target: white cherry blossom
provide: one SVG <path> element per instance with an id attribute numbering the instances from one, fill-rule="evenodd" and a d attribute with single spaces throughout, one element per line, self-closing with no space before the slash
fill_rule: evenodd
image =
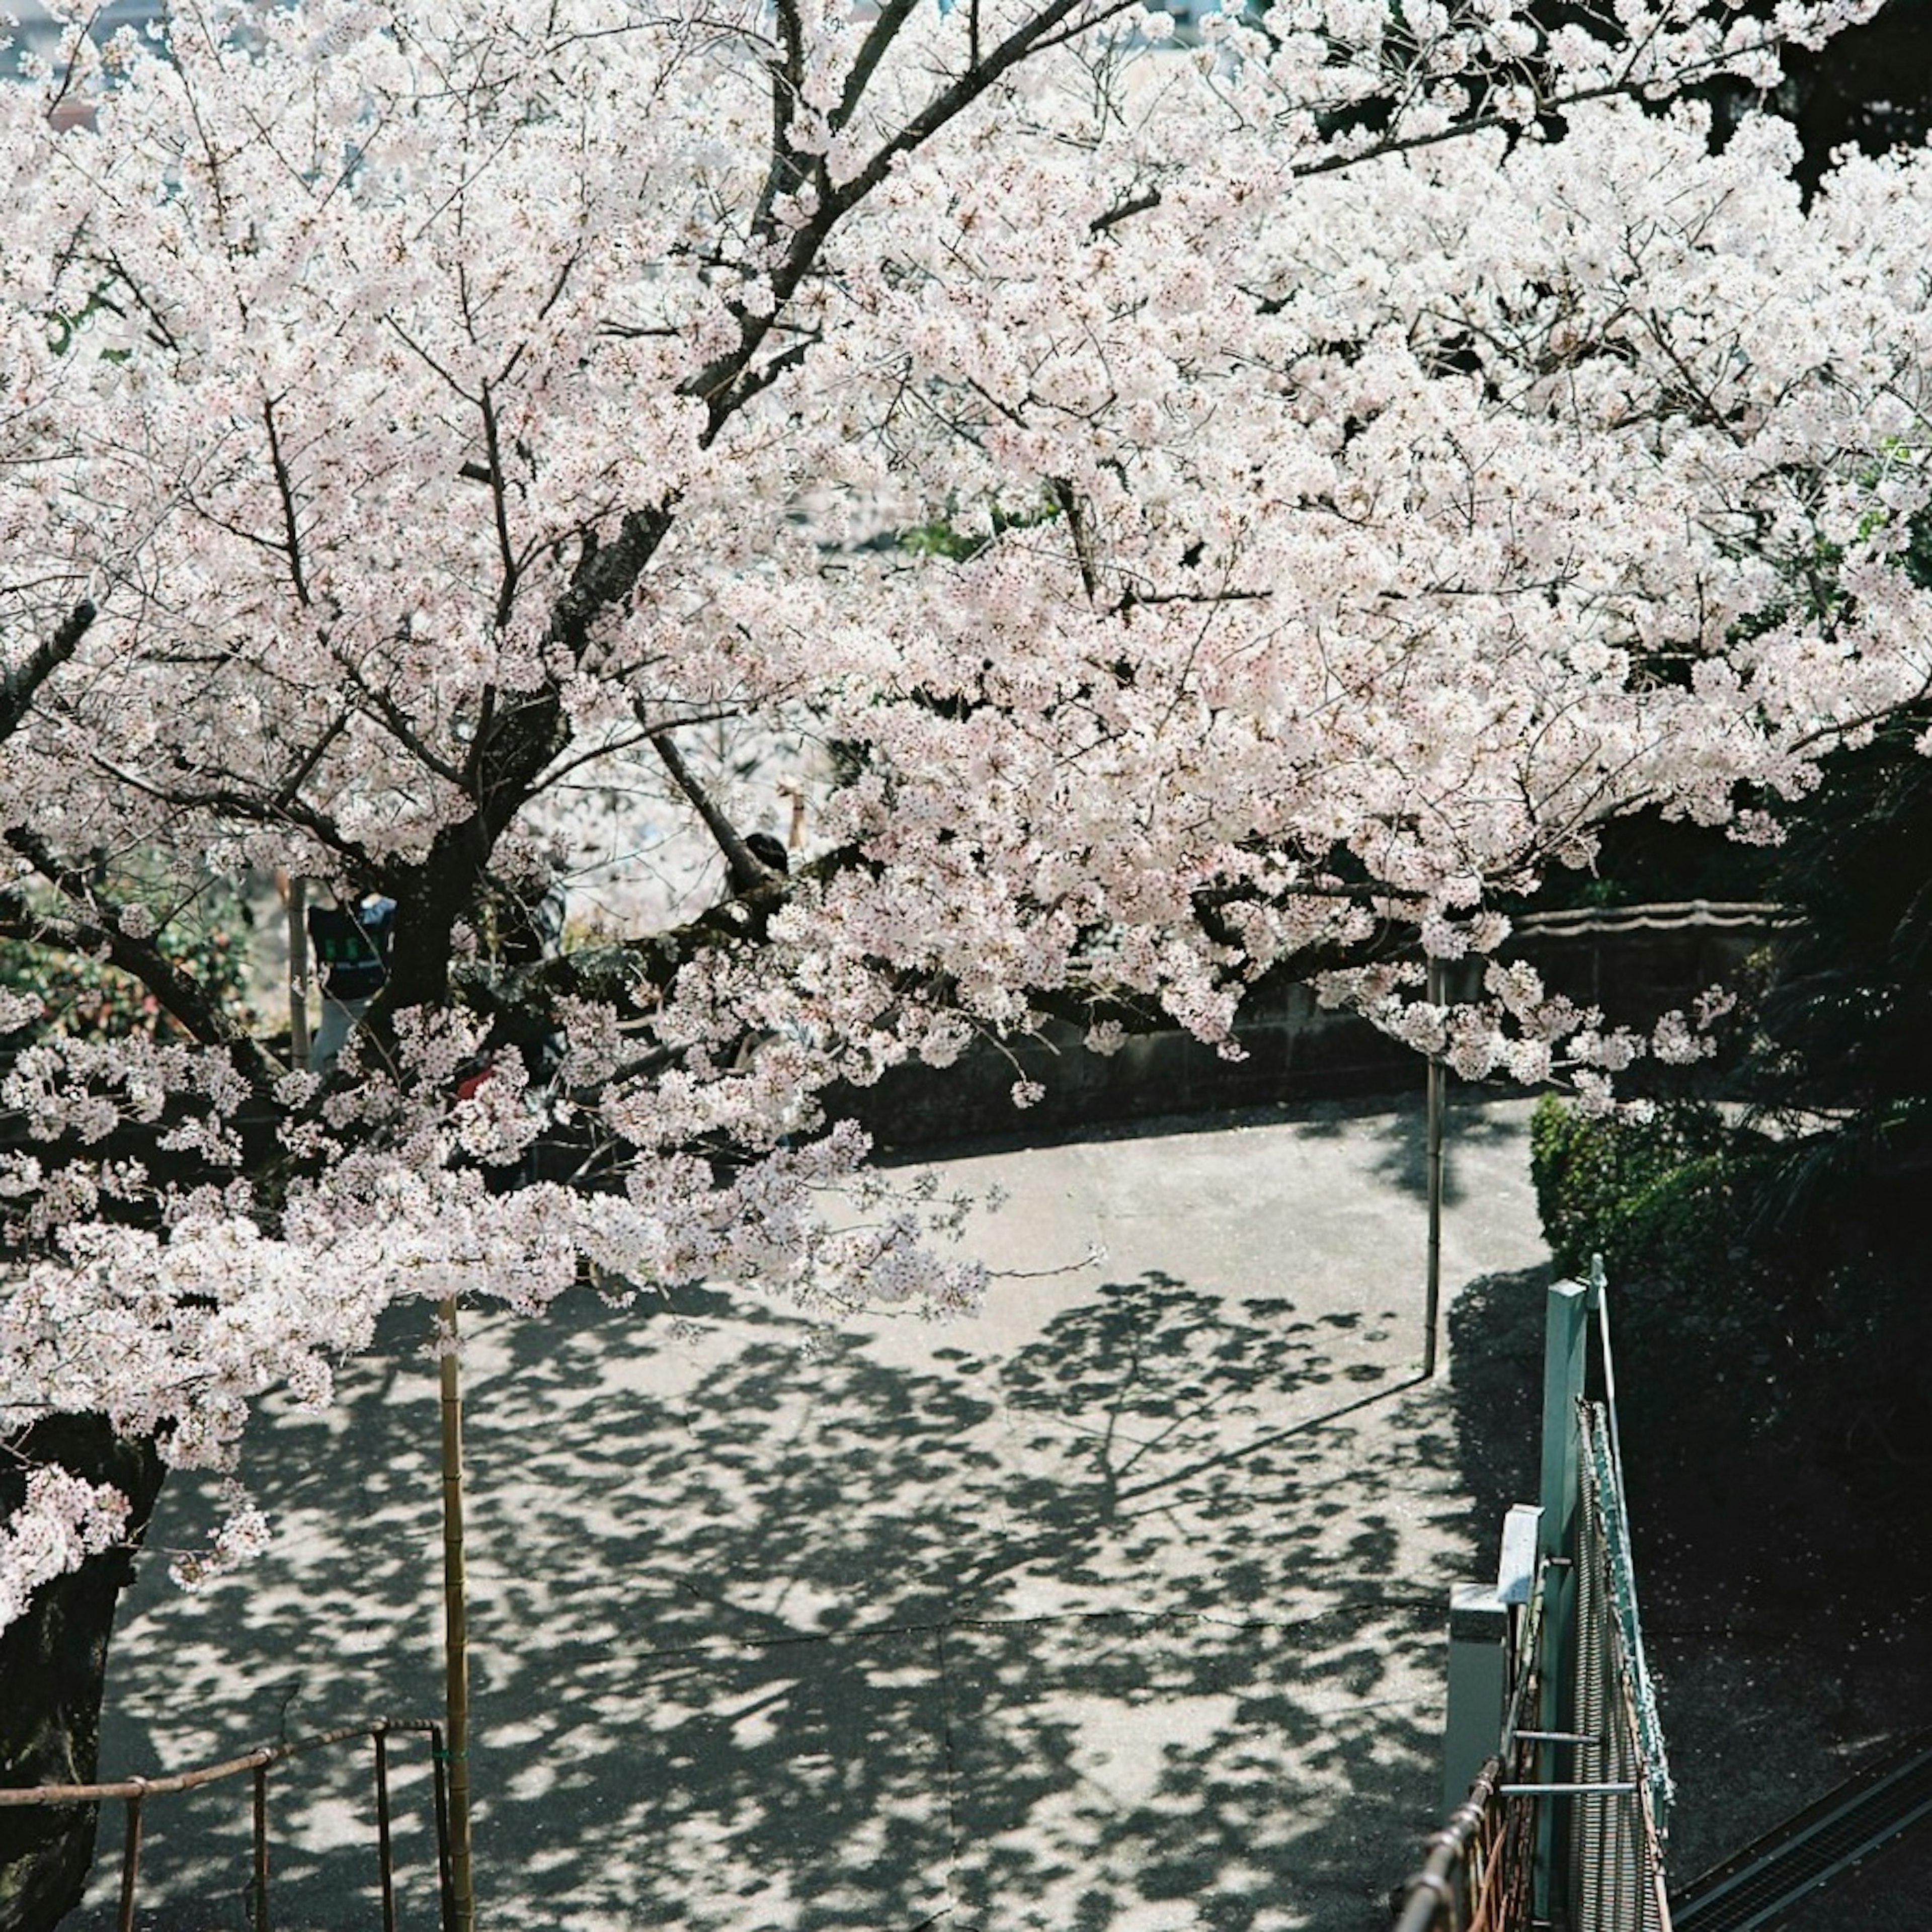
<path id="1" fill-rule="evenodd" d="M 1606 820 L 1642 807 L 1736 826 L 1816 783 L 1818 759 L 1932 678 L 1932 602 L 1901 566 L 1927 494 L 1927 162 L 1849 160 L 1804 208 L 1777 123 L 1751 120 L 1715 155 L 1700 112 L 1658 104 L 1678 80 L 1775 62 L 1762 29 L 1722 10 L 1629 0 L 1540 40 L 1510 0 L 1405 8 L 1310 0 L 1205 21 L 1186 47 L 1125 0 L 985 0 L 970 8 L 503 0 L 488 10 L 320 0 L 276 11 L 178 0 L 166 47 L 68 40 L 0 106 L 0 935 L 134 976 L 174 1018 L 171 1040 L 39 1037 L 34 1003 L 0 994 L 0 1441 L 50 1412 L 100 1412 L 178 1464 L 228 1471 L 263 1389 L 326 1400 L 331 1364 L 398 1300 L 485 1295 L 535 1312 L 582 1276 L 637 1287 L 732 1274 L 820 1310 L 969 1304 L 982 1276 L 944 1248 L 952 1208 L 864 1174 L 864 1136 L 827 1116 L 828 1091 L 1078 1011 L 1096 1051 L 1120 1045 L 1119 1001 L 1149 1003 L 1229 1054 L 1244 991 L 1286 964 L 1468 1075 L 1562 1071 L 1608 1105 L 1607 1070 L 1696 1050 L 1685 1030 L 1624 1034 L 1492 961 L 1479 1000 L 1432 1004 L 1420 965 L 1377 954 L 1391 928 L 1438 958 L 1492 955 L 1508 933 L 1496 902 L 1590 858 Z M 400 904 L 388 989 L 327 1078 L 302 1070 L 169 952 L 163 916 L 221 879 L 274 872 Z M 114 1498 L 47 1469 L 0 1535 L 0 1619 L 118 1532 Z M 1784 32 L 1812 40 L 1861 11 L 1834 0 L 1785 9 Z M 517 934 L 555 890 L 568 892 L 564 946 Z M 258 1538 L 242 1503 L 225 1554 Z"/>

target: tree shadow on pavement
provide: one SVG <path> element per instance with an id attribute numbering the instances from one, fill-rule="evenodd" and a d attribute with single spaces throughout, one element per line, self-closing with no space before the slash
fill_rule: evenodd
<path id="1" fill-rule="evenodd" d="M 1462 1288 L 1450 1307 L 1448 1319 L 1450 1389 L 1460 1478 L 1478 1522 L 1479 1575 L 1493 1556 L 1503 1516 L 1515 1504 L 1538 1500 L 1543 1367 L 1547 1291 L 1556 1276 L 1546 1265 L 1483 1276 Z"/>
<path id="2" fill-rule="evenodd" d="M 584 1296 L 539 1323 L 478 1323 L 466 1358 L 479 1894 L 487 1921 L 522 1928 L 812 1928 L 1220 1927 L 1366 1932 L 1434 1802 L 1444 1577 L 1467 1569 L 1468 1522 L 1441 1390 L 1406 1380 L 1401 1339 L 1353 1312 L 1301 1313 L 1283 1296 L 1238 1299 L 1152 1274 L 1100 1287 L 1002 1359 L 935 1340 L 916 1367 L 881 1364 L 861 1333 L 822 1333 L 770 1304 L 704 1291 L 616 1317 Z M 112 1681 L 109 1769 L 147 1769 L 385 1710 L 435 1711 L 439 1699 L 434 1367 L 404 1353 L 355 1372 L 326 1418 L 280 1418 L 258 1490 L 290 1534 L 261 1568 L 189 1600 L 144 1584 L 130 1604 Z M 278 1927 L 373 1923 L 373 1856 L 359 1764 L 275 1794 Z M 223 1835 L 154 1809 L 154 1896 L 196 1902 L 146 1920 L 160 1932 L 245 1924 L 247 1786 L 232 1789 Z M 406 1790 L 412 1924 L 433 1920 L 420 1774 Z"/>
<path id="3" fill-rule="evenodd" d="M 1420 1204 L 1429 1194 L 1426 1114 L 1420 1062 L 1414 1088 L 1405 1094 L 1304 1104 L 1283 1112 L 1304 1139 L 1347 1139 L 1367 1153 L 1359 1175 L 1365 1184 L 1383 1188 Z M 1497 1105 L 1495 1092 L 1451 1079 L 1448 1082 L 1444 1118 L 1443 1202 L 1452 1210 L 1468 1198 L 1461 1155 L 1520 1145 L 1522 1131 L 1518 1110 Z"/>

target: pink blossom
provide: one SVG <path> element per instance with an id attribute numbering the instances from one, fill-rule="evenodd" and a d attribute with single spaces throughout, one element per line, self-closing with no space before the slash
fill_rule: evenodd
<path id="1" fill-rule="evenodd" d="M 1341 958 L 1317 989 L 1467 1075 L 1565 1076 L 1597 1106 L 1640 1052 L 1681 1058 L 1694 1033 L 1618 1034 L 1504 960 L 1502 900 L 1591 860 L 1606 821 L 1642 807 L 1774 836 L 1741 799 L 1804 795 L 1823 758 L 1932 680 L 1932 599 L 1902 568 L 1902 531 L 1925 506 L 1927 158 L 1846 162 L 1804 206 L 1778 124 L 1754 117 L 1714 155 L 1703 112 L 1618 96 L 1774 62 L 1766 28 L 1642 0 L 1541 38 L 1514 0 L 1460 8 L 1318 0 L 1208 16 L 1192 50 L 1097 7 L 1079 32 L 1021 5 L 1000 14 L 1024 56 L 986 86 L 964 10 L 806 10 L 788 91 L 710 16 L 675 8 L 616 31 L 592 0 L 462 8 L 308 0 L 224 37 L 222 10 L 176 0 L 176 57 L 68 34 L 60 62 L 0 90 L 0 913 L 88 974 L 112 964 L 174 1015 L 175 1042 L 45 1035 L 40 1000 L 1 994 L 0 1430 L 50 1410 L 102 1411 L 179 1465 L 229 1472 L 265 1389 L 318 1402 L 386 1307 L 464 1294 L 538 1312 L 580 1276 L 628 1284 L 735 1274 L 826 1316 L 879 1302 L 944 1314 L 982 1292 L 951 1202 L 865 1166 L 863 1136 L 825 1115 L 836 1086 L 1032 1034 L 1069 1001 L 1138 1000 L 1232 1055 L 1244 993 L 1275 968 Z M 274 874 L 351 897 L 378 882 L 401 902 L 392 988 L 325 1080 L 166 950 L 212 880 Z M 118 1532 L 114 1499 L 41 1470 L 0 1538 L 0 1619 Z M 1390 925 L 1438 958 L 1486 956 L 1479 998 L 1430 1002 L 1421 968 L 1370 951 Z M 1844 559 L 1829 617 L 1789 593 L 1826 553 Z M 1792 0 L 1779 29 L 1808 40 L 1862 10 Z M 531 1152 L 568 1134 L 598 1184 L 550 1179 Z M 241 1498 L 208 1562 L 244 1556 L 262 1531 Z M 1508 94 L 1532 46 L 1546 64 L 1540 103 Z M 1515 128 L 1465 125 L 1478 85 Z M 1565 114 L 1562 140 L 1532 139 L 1535 104 Z M 1393 118 L 1348 112 L 1392 87 Z"/>

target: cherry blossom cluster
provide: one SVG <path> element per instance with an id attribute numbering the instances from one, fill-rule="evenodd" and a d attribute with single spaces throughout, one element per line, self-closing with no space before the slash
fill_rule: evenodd
<path id="1" fill-rule="evenodd" d="M 1772 28 L 1686 0 L 1626 0 L 1545 34 L 1512 0 L 1282 0 L 1186 32 L 1129 0 L 981 0 L 972 7 L 507 0 L 482 11 L 400 0 L 177 1 L 165 38 L 94 40 L 65 0 L 58 53 L 0 89 L 0 934 L 136 976 L 176 1023 L 172 1043 L 46 1037 L 29 1001 L 0 996 L 0 1439 L 50 1411 L 101 1413 L 179 1465 L 228 1471 L 264 1389 L 327 1401 L 332 1365 L 396 1301 L 484 1295 L 534 1312 L 574 1284 L 753 1280 L 820 1311 L 968 1305 L 982 1277 L 946 1250 L 955 1206 L 872 1176 L 835 1094 L 1084 1010 L 1097 1052 L 1121 1043 L 1120 1001 L 1152 1006 L 1231 1054 L 1246 988 L 1286 965 L 1466 1074 L 1605 1084 L 1636 1057 L 1695 1054 L 1694 1028 L 1621 1034 L 1508 961 L 1501 899 L 1590 860 L 1607 820 L 1643 808 L 1759 832 L 1764 810 L 1932 679 L 1932 609 L 1903 560 L 1928 496 L 1927 164 L 1847 160 L 1805 207 L 1777 122 L 1750 120 L 1720 152 L 1674 86 L 1721 70 L 1762 81 L 1781 39 L 1815 39 L 1862 9 L 1792 0 Z M 168 893 L 271 874 L 399 906 L 387 988 L 326 1075 L 224 1007 L 168 951 Z M 51 1470 L 0 1539 L 0 1620 L 116 1532 L 113 1500 Z M 1483 963 L 1477 998 L 1431 1000 L 1422 956 Z M 563 932 L 527 938 L 561 892 Z M 1415 957 L 1372 964 L 1395 929 Z"/>
<path id="2" fill-rule="evenodd" d="M 20 1616 L 36 1588 L 80 1566 L 88 1557 L 113 1546 L 124 1534 L 128 1514 L 127 1498 L 108 1486 L 88 1483 L 58 1468 L 43 1465 L 26 1472 L 25 1498 L 0 1530 L 0 1628 Z"/>

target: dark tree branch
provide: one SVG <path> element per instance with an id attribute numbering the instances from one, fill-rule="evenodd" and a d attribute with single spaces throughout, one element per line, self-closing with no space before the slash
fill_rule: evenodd
<path id="1" fill-rule="evenodd" d="M 208 992 L 168 959 L 153 940 L 134 937 L 122 928 L 122 910 L 104 898 L 83 874 L 62 863 L 38 833 L 16 826 L 0 835 L 0 840 L 29 862 L 76 910 L 76 915 L 53 921 L 35 918 L 14 895 L 0 898 L 0 933 L 70 951 L 96 955 L 104 950 L 112 964 L 139 981 L 191 1037 L 202 1045 L 224 1046 L 257 1093 L 268 1094 L 281 1072 L 262 1048 Z"/>
<path id="2" fill-rule="evenodd" d="M 365 873 L 373 868 L 366 847 L 344 834 L 330 817 L 302 802 L 291 789 L 302 782 L 301 770 L 271 801 L 244 790 L 230 790 L 217 784 L 192 790 L 160 785 L 94 754 L 91 761 L 110 778 L 165 806 L 182 811 L 205 811 L 260 825 L 293 824 L 310 832 L 316 840 Z M 196 778 L 226 774 L 206 775 L 196 771 Z M 308 755 L 319 758 L 319 749 Z"/>
<path id="3" fill-rule="evenodd" d="M 922 0 L 884 0 L 851 66 L 840 100 L 830 119 L 833 130 L 842 130 L 850 123 L 879 64 L 893 40 Z"/>
<path id="4" fill-rule="evenodd" d="M 490 383 L 486 380 L 482 386 L 481 405 L 487 455 L 487 478 L 490 492 L 494 521 L 501 565 L 501 575 L 494 620 L 499 630 L 507 626 L 513 610 L 520 572 L 509 526 L 506 482 L 502 461 L 497 416 Z"/>
<path id="5" fill-rule="evenodd" d="M 1130 198 L 1090 221 L 1088 231 L 1090 238 L 1097 238 L 1120 223 L 1142 213 L 1150 212 L 1162 205 L 1162 196 L 1160 190 L 1154 189 Z"/>
<path id="6" fill-rule="evenodd" d="M 771 272 L 772 307 L 764 315 L 738 314 L 739 340 L 734 346 L 685 380 L 679 392 L 704 403 L 709 420 L 702 441 L 708 446 L 744 403 L 774 380 L 748 380 L 755 358 L 800 286 L 815 265 L 838 221 L 880 185 L 901 158 L 913 152 L 974 103 L 1031 54 L 1129 11 L 1139 0 L 1050 0 L 1050 3 L 937 94 L 879 146 L 853 176 L 835 188 L 820 170 L 819 204 L 812 217 L 795 232 L 784 257 Z M 886 0 L 854 63 L 835 128 L 856 107 L 866 81 L 911 10 L 911 4 Z"/>
<path id="7" fill-rule="evenodd" d="M 698 813 L 727 859 L 733 891 L 739 896 L 754 892 L 781 876 L 752 853 L 743 837 L 682 758 L 668 730 L 652 732 L 651 741 L 671 777 Z"/>
<path id="8" fill-rule="evenodd" d="M 284 550 L 298 602 L 306 608 L 311 601 L 302 562 L 298 512 L 292 481 L 282 448 L 272 401 L 263 401 L 263 418 L 268 439 L 272 468 L 278 493 L 285 532 Z"/>
<path id="9" fill-rule="evenodd" d="M 424 860 L 386 868 L 383 883 L 399 905 L 388 984 L 372 1021 L 379 1029 L 398 1009 L 440 1003 L 448 993 L 452 928 L 478 899 L 496 841 L 535 791 L 546 770 L 570 742 L 570 729 L 559 691 L 553 686 L 500 707 L 493 704 L 480 724 L 461 778 L 472 806 L 467 816 L 438 832 Z M 588 651 L 598 620 L 626 604 L 672 524 L 676 499 L 669 496 L 652 508 L 624 512 L 614 538 L 585 547 L 566 588 L 552 607 L 546 638 L 552 652 L 580 662 Z"/>
<path id="10" fill-rule="evenodd" d="M 0 673 L 0 741 L 11 735 L 28 716 L 40 685 L 70 658 L 97 615 L 93 603 L 83 600 L 76 604 L 48 641 L 39 647 L 16 670 Z"/>
<path id="11" fill-rule="evenodd" d="M 1089 529 L 1083 508 L 1069 482 L 1062 478 L 1050 478 L 1049 488 L 1054 503 L 1065 518 L 1085 594 L 1090 603 L 1097 599 L 1100 587 L 1099 574 Z"/>

